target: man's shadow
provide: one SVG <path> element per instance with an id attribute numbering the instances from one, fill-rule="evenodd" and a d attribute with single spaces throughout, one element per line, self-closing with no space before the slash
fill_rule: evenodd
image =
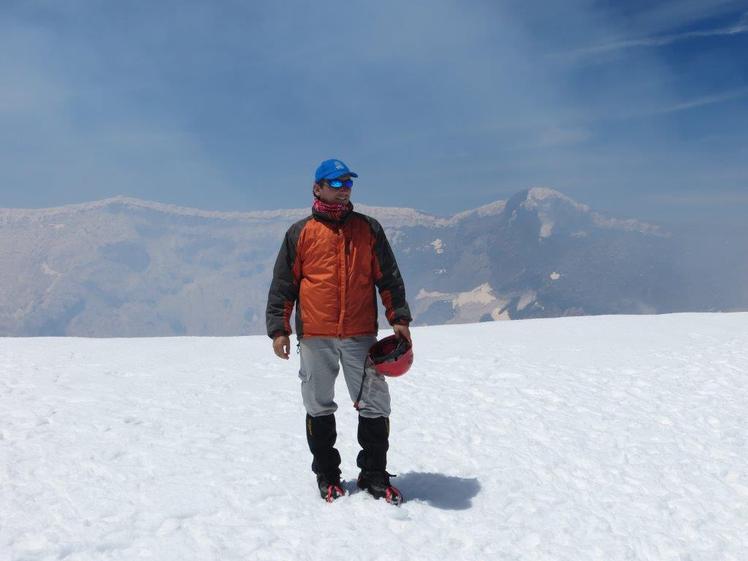
<path id="1" fill-rule="evenodd" d="M 463 478 L 434 473 L 421 473 L 413 472 L 400 475 L 391 482 L 400 489 L 406 501 L 415 500 L 423 501 L 434 507 L 447 510 L 465 510 L 472 507 L 472 498 L 478 494 L 481 488 L 479 481 L 474 478 Z"/>

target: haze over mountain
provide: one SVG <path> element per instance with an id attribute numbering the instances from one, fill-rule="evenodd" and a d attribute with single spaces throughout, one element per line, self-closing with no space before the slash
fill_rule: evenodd
<path id="1" fill-rule="evenodd" d="M 104 336 L 231 335 L 263 333 L 265 304 L 272 268 L 282 236 L 291 223 L 309 214 L 307 208 L 256 212 L 218 212 L 192 209 L 123 197 L 50 209 L 0 209 L 0 335 L 25 336 L 52 335 Z M 740 246 L 728 261 L 717 258 L 712 246 L 700 236 L 700 243 L 638 220 L 606 217 L 556 191 L 545 188 L 531 188 L 508 199 L 444 218 L 405 208 L 355 206 L 356 210 L 375 216 L 384 225 L 404 275 L 415 324 L 420 325 L 576 315 L 748 309 L 748 252 Z"/>

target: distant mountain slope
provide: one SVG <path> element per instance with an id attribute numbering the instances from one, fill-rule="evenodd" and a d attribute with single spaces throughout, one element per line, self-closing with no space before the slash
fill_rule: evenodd
<path id="1" fill-rule="evenodd" d="M 283 234 L 290 224 L 308 214 L 308 209 L 243 212 L 205 211 L 117 196 L 108 200 L 49 209 L 0 209 L 0 335 L 63 335 L 110 336 L 255 334 L 264 332 L 264 309 L 273 263 Z M 501 201 L 448 217 L 438 217 L 412 209 L 356 206 L 356 210 L 375 216 L 385 226 L 406 280 L 409 298 L 417 324 L 451 323 L 569 315 L 714 309 L 714 302 L 690 272 L 687 281 L 673 256 L 680 253 L 679 242 L 656 226 L 637 221 L 606 217 L 552 189 L 533 188 Z"/>

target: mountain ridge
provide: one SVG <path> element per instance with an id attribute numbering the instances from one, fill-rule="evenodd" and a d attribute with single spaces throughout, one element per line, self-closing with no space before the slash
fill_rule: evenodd
<path id="1" fill-rule="evenodd" d="M 118 195 L 113 197 L 88 202 L 74 203 L 53 207 L 31 208 L 22 208 L 0 207 L 0 219 L 40 218 L 94 211 L 116 206 L 121 206 L 144 210 L 151 210 L 167 214 L 227 220 L 249 220 L 300 219 L 309 214 L 309 208 L 297 208 L 264 210 L 232 211 L 210 210 L 125 196 Z M 448 216 L 440 216 L 410 207 L 391 207 L 375 206 L 354 202 L 354 210 L 387 220 L 391 223 L 408 223 L 412 225 L 451 226 L 474 216 L 493 216 L 503 213 L 508 202 L 500 199 L 472 209 L 463 210 Z M 634 219 L 613 219 L 592 211 L 589 206 L 578 202 L 558 191 L 547 187 L 532 187 L 521 191 L 515 196 L 525 194 L 525 208 L 538 208 L 551 199 L 561 200 L 583 213 L 590 213 L 601 226 L 617 227 L 654 233 L 660 230 L 659 226 Z"/>
<path id="2" fill-rule="evenodd" d="M 309 208 L 243 212 L 209 211 L 120 196 L 98 201 L 48 209 L 0 209 L 0 258 L 5 265 L 0 271 L 0 335 L 30 335 L 142 336 L 147 335 L 230 335 L 263 333 L 267 292 L 277 251 L 287 227 L 310 213 Z M 382 222 L 404 277 L 416 325 L 615 313 L 651 313 L 710 310 L 735 303 L 718 298 L 720 275 L 704 275 L 700 266 L 685 270 L 676 261 L 683 248 L 658 226 L 638 220 L 607 217 L 555 190 L 533 186 L 505 199 L 442 218 L 410 208 L 377 207 L 354 203 L 354 208 Z M 734 297 L 739 308 L 743 298 L 737 290 Z"/>

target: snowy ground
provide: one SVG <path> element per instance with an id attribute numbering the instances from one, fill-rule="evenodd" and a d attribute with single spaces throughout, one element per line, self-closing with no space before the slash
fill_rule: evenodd
<path id="1" fill-rule="evenodd" d="M 406 377 L 392 381 L 393 406 L 390 468 L 408 501 L 399 509 L 357 492 L 330 505 L 319 500 L 310 470 L 297 377 L 298 356 L 286 362 L 274 358 L 268 338 L 70 339 L 0 339 L 0 560 L 18 560 L 380 560 L 417 559 L 746 561 L 748 553 L 748 314 L 569 318 L 414 329 L 416 364 Z M 348 489 L 355 474 L 355 415 L 339 380 L 339 442 Z"/>

